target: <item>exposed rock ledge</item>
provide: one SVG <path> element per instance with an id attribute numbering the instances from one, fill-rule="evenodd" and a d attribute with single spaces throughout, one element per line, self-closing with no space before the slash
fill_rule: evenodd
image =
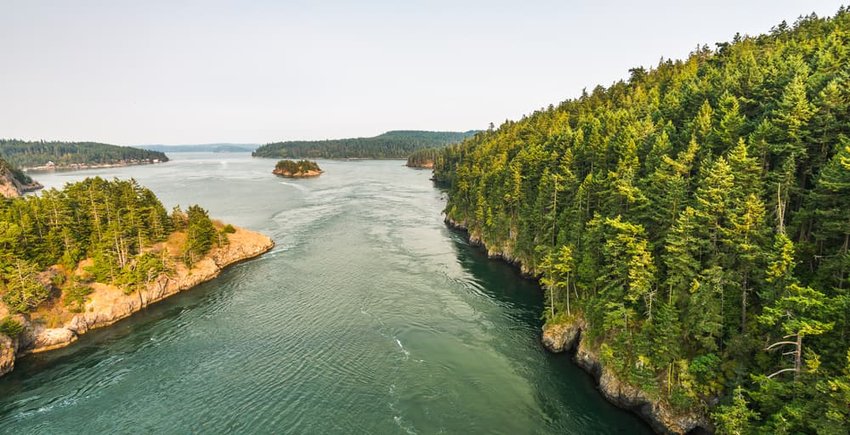
<path id="1" fill-rule="evenodd" d="M 276 169 L 271 173 L 286 178 L 307 178 L 316 177 L 322 174 L 325 171 L 319 170 L 315 170 L 301 171 L 291 172 L 286 170 Z"/>
<path id="2" fill-rule="evenodd" d="M 91 294 L 83 312 L 75 315 L 60 328 L 47 328 L 37 323 L 30 322 L 22 316 L 15 316 L 24 325 L 24 331 L 17 340 L 12 340 L 4 335 L 0 335 L 0 376 L 12 370 L 16 356 L 47 351 L 67 346 L 77 340 L 78 336 L 94 329 L 107 326 L 127 317 L 151 304 L 215 278 L 225 267 L 241 261 L 256 257 L 268 251 L 274 246 L 274 242 L 266 236 L 255 232 L 237 228 L 235 233 L 229 235 L 229 244 L 223 247 L 213 249 L 206 257 L 199 261 L 190 269 L 180 265 L 170 277 L 164 275 L 140 292 L 134 292 L 128 295 L 114 286 L 93 284 L 95 291 Z"/>
<path id="3" fill-rule="evenodd" d="M 469 230 L 465 222 L 458 222 L 447 216 L 444 221 L 449 227 L 466 232 L 469 241 L 474 245 L 479 246 L 485 249 L 489 258 L 500 259 L 509 263 L 518 268 L 523 276 L 528 277 L 534 277 L 534 272 L 528 266 L 519 259 L 514 256 L 510 248 L 504 248 L 500 250 L 493 249 L 485 244 L 481 238 L 480 234 Z"/>
<path id="4" fill-rule="evenodd" d="M 578 317 L 569 323 L 544 326 L 541 341 L 546 348 L 554 353 L 575 351 L 575 361 L 582 368 L 594 376 L 604 397 L 618 407 L 630 410 L 643 418 L 657 433 L 672 434 L 680 434 L 692 432 L 711 432 L 712 425 L 705 416 L 698 414 L 683 414 L 675 412 L 666 403 L 653 400 L 640 390 L 619 380 L 611 370 L 603 367 L 597 353 L 591 349 L 587 340 L 582 340 L 582 331 L 587 330 L 587 322 L 582 318 Z M 533 276 L 533 271 L 514 256 L 510 249 L 496 249 L 492 246 L 488 246 L 481 240 L 481 235 L 469 230 L 465 222 L 458 222 L 447 216 L 444 220 L 448 226 L 466 232 L 470 243 L 485 248 L 489 258 L 499 258 L 519 267 L 523 275 Z"/>
<path id="5" fill-rule="evenodd" d="M 656 432 L 667 434 L 681 434 L 695 432 L 710 432 L 711 424 L 704 416 L 698 413 L 683 413 L 674 411 L 666 402 L 654 400 L 641 390 L 621 381 L 613 371 L 602 365 L 598 354 L 582 336 L 582 332 L 587 329 L 587 322 L 582 318 L 578 317 L 571 322 L 544 326 L 541 341 L 548 350 L 556 353 L 575 350 L 574 359 L 579 366 L 594 376 L 604 397 L 619 407 L 633 411 L 649 423 Z"/>

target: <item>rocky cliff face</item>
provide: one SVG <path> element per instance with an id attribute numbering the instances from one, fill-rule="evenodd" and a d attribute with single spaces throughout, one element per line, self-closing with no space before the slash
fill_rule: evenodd
<path id="1" fill-rule="evenodd" d="M 31 179 L 4 160 L 0 158 L 0 196 L 9 197 L 18 197 L 27 192 L 37 190 L 43 188 L 41 184 Z"/>
<path id="2" fill-rule="evenodd" d="M 645 392 L 627 383 L 621 381 L 614 372 L 602 364 L 598 354 L 582 336 L 582 332 L 588 329 L 584 318 L 578 317 L 568 323 L 543 326 L 542 344 L 549 350 L 556 353 L 575 349 L 575 360 L 577 364 L 596 378 L 601 392 L 610 401 L 619 407 L 633 411 L 642 417 L 659 433 L 670 434 L 682 434 L 694 432 L 710 432 L 712 425 L 703 414 L 692 412 L 686 413 L 674 411 L 668 403 L 649 397 Z"/>
<path id="3" fill-rule="evenodd" d="M 236 232 L 229 235 L 229 244 L 212 250 L 206 257 L 194 264 L 190 270 L 180 265 L 171 276 L 162 275 L 144 290 L 127 295 L 119 288 L 109 285 L 93 284 L 94 290 L 85 305 L 85 309 L 58 328 L 47 328 L 40 324 L 23 319 L 24 331 L 15 346 L 6 346 L 4 340 L 13 341 L 0 334 L 0 376 L 12 370 L 15 355 L 48 351 L 66 346 L 77 340 L 78 336 L 97 328 L 107 326 L 127 317 L 149 305 L 217 277 L 224 268 L 235 263 L 261 255 L 274 247 L 274 242 L 264 235 L 237 227 Z"/>
<path id="4" fill-rule="evenodd" d="M 17 350 L 17 345 L 16 341 L 4 335 L 0 334 L 0 376 L 1 376 L 9 372 L 13 369 Z"/>

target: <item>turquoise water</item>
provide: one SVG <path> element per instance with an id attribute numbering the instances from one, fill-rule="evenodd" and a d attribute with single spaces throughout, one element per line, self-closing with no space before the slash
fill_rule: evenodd
<path id="1" fill-rule="evenodd" d="M 274 162 L 241 154 L 174 154 L 175 160 L 162 165 L 36 175 L 48 188 L 93 175 L 132 177 L 154 190 L 168 207 L 198 202 L 219 219 L 266 233 L 275 239 L 277 247 L 263 257 L 232 267 L 215 280 L 167 300 L 109 328 L 93 331 L 68 348 L 20 359 L 15 371 L 0 380 L 0 433 L 104 433 L 125 432 L 164 433 L 376 433 L 380 434 L 553 433 L 650 433 L 638 418 L 607 403 L 597 392 L 591 379 L 565 356 L 547 354 L 538 343 L 542 297 L 539 288 L 502 262 L 491 260 L 442 223 L 443 194 L 429 181 L 430 173 L 406 168 L 398 161 L 319 161 L 326 174 L 314 179 L 284 180 L 270 175 Z"/>

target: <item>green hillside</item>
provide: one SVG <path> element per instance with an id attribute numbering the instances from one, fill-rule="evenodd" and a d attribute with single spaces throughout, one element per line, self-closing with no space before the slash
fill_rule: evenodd
<path id="1" fill-rule="evenodd" d="M 162 152 L 152 151 L 129 147 L 90 142 L 32 141 L 26 141 L 11 139 L 0 139 L 0 156 L 16 166 L 22 168 L 40 167 L 52 162 L 58 167 L 67 167 L 130 163 L 151 163 L 155 160 L 161 162 L 168 161 L 168 157 Z"/>
<path id="2" fill-rule="evenodd" d="M 451 186 L 446 213 L 491 249 L 521 262 L 547 285 L 545 319 L 550 325 L 588 323 L 581 337 L 619 379 L 674 411 L 710 414 L 720 433 L 847 433 L 850 428 L 850 136 L 850 16 L 845 7 L 833 18 L 804 17 L 792 26 L 782 23 L 767 34 L 753 37 L 736 35 L 731 42 L 700 48 L 683 61 L 663 60 L 653 69 L 633 68 L 629 79 L 590 92 L 448 147 L 437 159 L 435 177 Z"/>
<path id="3" fill-rule="evenodd" d="M 315 141 L 292 141 L 271 143 L 261 146 L 252 154 L 256 157 L 279 158 L 356 158 L 379 159 L 406 159 L 410 154 L 419 149 L 442 146 L 458 142 L 474 134 L 474 131 L 460 132 L 401 131 L 391 131 L 374 137 L 339 139 Z"/>

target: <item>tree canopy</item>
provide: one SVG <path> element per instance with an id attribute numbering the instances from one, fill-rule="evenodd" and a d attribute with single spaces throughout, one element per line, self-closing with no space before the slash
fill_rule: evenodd
<path id="1" fill-rule="evenodd" d="M 652 69 L 632 68 L 630 78 L 589 92 L 447 147 L 436 159 L 435 179 L 450 186 L 446 217 L 460 223 L 492 249 L 510 254 L 540 276 L 547 289 L 545 319 L 554 323 L 579 314 L 589 322 L 588 340 L 620 378 L 675 408 L 710 413 L 723 433 L 847 433 L 850 415 L 850 123 L 850 12 L 843 7 L 833 18 L 809 16 L 756 37 L 737 35 L 731 42 L 697 48 L 686 60 L 662 60 Z"/>
<path id="2" fill-rule="evenodd" d="M 164 241 L 176 231 L 187 232 L 182 255 L 183 262 L 190 264 L 205 254 L 226 236 L 217 232 L 206 211 L 196 205 L 190 206 L 186 215 L 177 208 L 170 216 L 152 191 L 141 186 L 134 180 L 107 180 L 97 177 L 67 185 L 62 190 L 50 189 L 38 195 L 12 199 L 0 199 L 0 297 L 12 312 L 30 312 L 52 296 L 52 288 L 59 287 L 66 304 L 82 307 L 90 282 L 114 284 L 130 292 L 170 269 L 172 265 L 162 248 L 154 249 L 155 245 Z M 43 273 L 50 268 L 65 272 L 52 275 Z M 86 271 L 81 276 L 77 271 L 81 266 Z"/>
<path id="3" fill-rule="evenodd" d="M 319 141 L 292 141 L 271 143 L 261 146 L 251 154 L 256 157 L 281 158 L 358 158 L 381 159 L 405 159 L 413 152 L 419 149 L 446 145 L 459 142 L 475 133 L 474 131 L 462 132 L 401 131 L 400 131 L 392 131 L 373 137 L 323 140 Z"/>
<path id="4" fill-rule="evenodd" d="M 25 168 L 44 166 L 51 162 L 59 167 L 77 165 L 107 164 L 143 162 L 149 163 L 155 160 L 162 162 L 168 161 L 168 157 L 162 152 L 145 150 L 136 148 L 91 142 L 32 141 L 27 141 L 12 139 L 0 139 L 0 156 L 7 160 L 15 166 Z"/>

